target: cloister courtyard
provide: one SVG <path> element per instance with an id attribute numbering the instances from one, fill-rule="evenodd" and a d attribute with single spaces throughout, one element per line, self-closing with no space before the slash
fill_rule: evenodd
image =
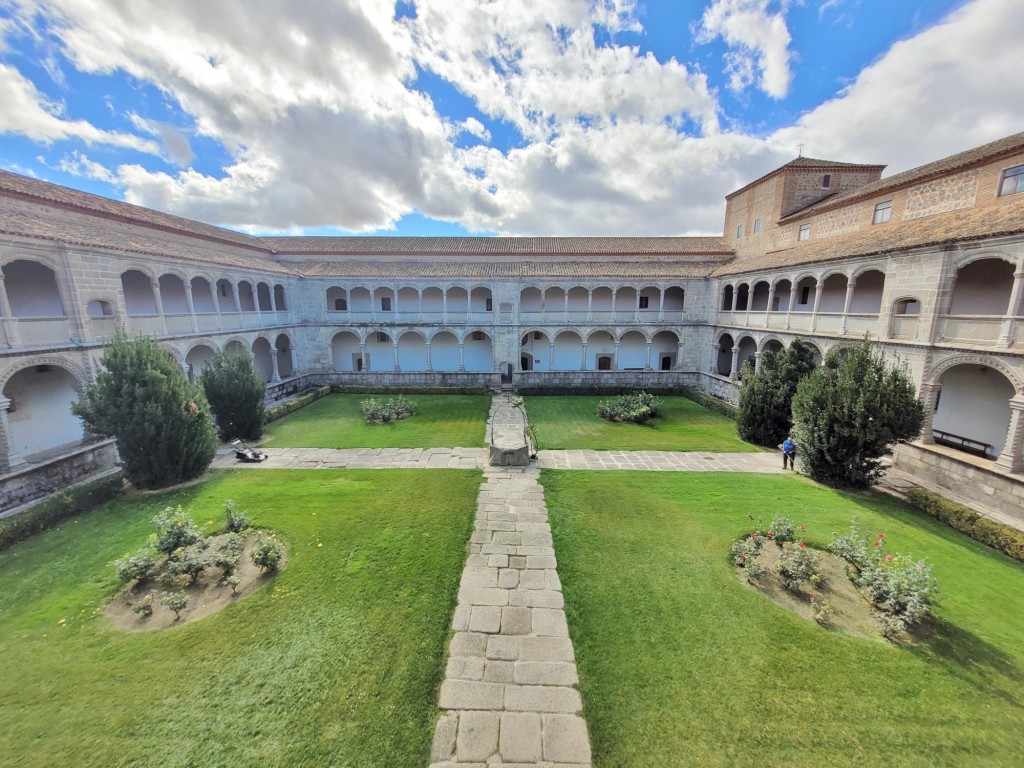
<path id="1" fill-rule="evenodd" d="M 354 414 L 356 395 L 331 395 L 270 425 L 264 443 L 269 461 L 244 467 L 222 452 L 203 482 L 164 492 L 126 495 L 0 553 L 0 650 L 8 673 L 0 677 L 5 727 L 0 737 L 0 766 L 167 766 L 409 766 L 499 764 L 626 766 L 739 765 L 1017 766 L 1024 742 L 1024 567 L 884 494 L 836 492 L 782 469 L 779 457 L 739 441 L 733 422 L 683 398 L 666 398 L 665 414 L 652 425 L 610 424 L 594 417 L 592 398 L 526 397 L 525 407 L 537 431 L 540 453 L 532 467 L 488 467 L 484 445 L 502 395 L 417 396 L 419 415 L 395 424 L 365 425 Z M 864 530 L 884 534 L 889 545 L 932 562 L 943 593 L 932 623 L 907 643 L 851 636 L 819 626 L 765 598 L 737 579 L 727 549 L 753 522 L 784 514 L 805 525 L 808 545 L 823 547 L 856 516 Z M 287 566 L 260 589 L 213 614 L 153 632 L 113 628 L 103 610 L 119 586 L 109 562 L 143 544 L 158 510 L 179 504 L 210 530 L 223 529 L 223 503 L 229 498 L 259 526 L 276 530 L 287 544 Z"/>

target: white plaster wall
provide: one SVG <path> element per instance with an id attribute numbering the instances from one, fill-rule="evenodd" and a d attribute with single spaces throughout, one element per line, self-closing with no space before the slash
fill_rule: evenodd
<path id="1" fill-rule="evenodd" d="M 1004 445 L 1009 423 L 1010 413 L 1009 400 L 1014 394 L 1012 384 L 999 372 L 988 367 L 984 372 L 979 365 L 960 365 L 950 369 L 942 375 L 939 405 L 933 417 L 933 428 L 993 445 L 993 453 L 990 458 L 997 457 Z"/>
<path id="2" fill-rule="evenodd" d="M 268 381 L 272 378 L 273 370 L 273 363 L 271 357 L 271 349 L 270 344 L 265 338 L 257 338 L 252 345 L 252 351 L 255 369 L 263 376 L 264 380 Z"/>
<path id="3" fill-rule="evenodd" d="M 857 277 L 853 294 L 851 300 L 850 313 L 879 313 L 883 299 L 885 284 L 885 274 L 875 269 L 864 273 Z"/>
<path id="4" fill-rule="evenodd" d="M 334 336 L 331 342 L 333 368 L 337 371 L 344 372 L 350 372 L 355 370 L 353 362 L 353 355 L 359 355 L 359 344 L 358 339 L 353 333 L 343 332 Z"/>
<path id="5" fill-rule="evenodd" d="M 434 287 L 428 287 L 422 291 L 423 313 L 442 313 L 444 306 L 444 300 L 442 291 L 438 288 Z"/>
<path id="6" fill-rule="evenodd" d="M 82 421 L 70 413 L 70 405 L 78 399 L 72 374 L 60 367 L 51 365 L 41 372 L 34 366 L 21 370 L 10 379 L 3 390 L 3 395 L 15 401 L 15 410 L 7 414 L 12 444 L 24 455 L 28 455 L 66 444 L 80 441 L 83 437 Z"/>
<path id="7" fill-rule="evenodd" d="M 55 273 L 48 267 L 40 263 L 24 260 L 15 260 L 2 266 L 6 290 L 13 317 L 63 317 L 65 313 L 57 285 Z"/>
<path id="8" fill-rule="evenodd" d="M 962 315 L 1006 315 L 1013 283 L 1013 265 L 1000 259 L 982 259 L 970 263 L 959 270 L 954 287 L 949 314 Z"/>
<path id="9" fill-rule="evenodd" d="M 405 371 L 426 371 L 426 348 L 425 339 L 417 333 L 411 332 L 402 335 L 399 339 L 399 352 L 400 370 Z"/>
<path id="10" fill-rule="evenodd" d="M 555 339 L 555 353 L 553 370 L 579 370 L 581 366 L 582 343 L 580 337 L 574 333 L 568 332 L 557 335 Z"/>
<path id="11" fill-rule="evenodd" d="M 838 313 L 843 311 L 845 303 L 845 298 L 848 281 L 845 275 L 834 274 L 827 277 L 823 282 L 821 288 L 821 299 L 819 307 L 820 312 Z"/>
<path id="12" fill-rule="evenodd" d="M 459 367 L 459 356 L 458 341 L 454 335 L 448 332 L 441 332 L 434 335 L 431 340 L 431 368 L 436 371 L 457 371 Z"/>
<path id="13" fill-rule="evenodd" d="M 379 340 L 378 331 L 367 334 L 365 346 L 367 365 L 367 370 L 381 372 L 394 371 L 394 347 L 392 334 L 386 331 L 379 331 L 385 334 L 384 340 Z M 356 351 L 358 354 L 358 345 Z"/>
<path id="14" fill-rule="evenodd" d="M 628 332 L 621 337 L 619 348 L 619 368 L 623 370 L 630 368 L 644 368 L 646 363 L 646 339 L 642 334 L 635 332 Z"/>
<path id="15" fill-rule="evenodd" d="M 193 305 L 196 313 L 212 313 L 216 312 L 216 307 L 214 303 L 210 283 L 204 278 L 196 277 L 191 279 L 191 285 L 193 296 Z"/>
<path id="16" fill-rule="evenodd" d="M 160 291 L 164 314 L 186 314 L 188 310 L 183 282 L 177 275 L 166 274 L 159 277 Z"/>
<path id="17" fill-rule="evenodd" d="M 483 340 L 474 340 L 471 333 L 466 338 L 464 344 L 464 362 L 466 371 L 483 372 L 493 371 L 493 352 L 491 339 L 485 334 Z"/>
<path id="18" fill-rule="evenodd" d="M 208 346 L 204 345 L 198 345 L 190 350 L 186 357 L 186 363 L 190 366 L 191 372 L 191 377 L 196 380 L 216 352 Z"/>

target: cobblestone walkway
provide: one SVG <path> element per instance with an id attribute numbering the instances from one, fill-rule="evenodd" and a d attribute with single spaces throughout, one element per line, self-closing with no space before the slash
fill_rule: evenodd
<path id="1" fill-rule="evenodd" d="M 538 453 L 537 468 L 548 469 L 614 470 L 727 472 L 782 473 L 780 454 L 762 452 L 734 453 L 679 452 L 659 451 L 607 451 L 577 450 L 547 451 L 543 450 Z"/>
<path id="2" fill-rule="evenodd" d="M 211 466 L 215 468 L 303 469 L 369 468 L 377 469 L 414 468 L 428 468 L 469 469 L 482 467 L 486 460 L 487 448 L 367 448 L 345 449 L 303 448 L 260 448 L 269 456 L 266 461 L 259 463 L 245 463 L 237 461 L 232 450 L 218 455 Z"/>
<path id="3" fill-rule="evenodd" d="M 475 528 L 461 582 L 446 673 L 440 695 L 441 717 L 435 730 L 431 768 L 508 766 L 589 767 L 590 745 L 578 690 L 574 653 L 567 626 L 546 506 L 536 467 L 487 467 L 479 496 Z M 501 410 L 503 398 L 495 398 L 491 417 Z"/>

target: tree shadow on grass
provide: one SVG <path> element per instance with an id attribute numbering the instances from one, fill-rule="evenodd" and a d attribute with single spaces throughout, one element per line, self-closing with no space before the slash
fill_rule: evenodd
<path id="1" fill-rule="evenodd" d="M 966 629 L 941 618 L 934 617 L 911 633 L 915 642 L 907 646 L 907 650 L 926 662 L 933 663 L 937 661 L 954 676 L 986 694 L 999 698 L 1016 707 L 1022 706 L 1022 699 L 1013 692 L 1020 691 L 1024 682 L 1024 670 L 1016 659 L 999 648 Z"/>

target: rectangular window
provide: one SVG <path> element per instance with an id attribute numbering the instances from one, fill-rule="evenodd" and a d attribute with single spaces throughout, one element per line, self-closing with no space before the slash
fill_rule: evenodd
<path id="1" fill-rule="evenodd" d="M 493 311 L 493 299 L 489 297 L 485 299 L 485 311 L 489 312 Z"/>
<path id="2" fill-rule="evenodd" d="M 737 226 L 737 233 L 736 235 L 737 239 L 741 239 L 743 237 L 744 231 L 744 226 L 745 225 L 741 224 Z"/>
<path id="3" fill-rule="evenodd" d="M 809 239 L 810 231 L 810 224 L 804 224 L 800 226 L 798 233 L 798 241 L 805 241 Z"/>
<path id="4" fill-rule="evenodd" d="M 335 304 L 334 309 L 337 311 L 347 311 L 347 300 L 343 298 L 335 299 Z"/>
<path id="5" fill-rule="evenodd" d="M 475 331 L 472 338 L 476 341 L 484 341 L 484 333 L 481 331 Z"/>
<path id="6" fill-rule="evenodd" d="M 809 286 L 804 286 L 801 290 L 800 299 L 799 303 L 802 305 L 807 305 L 809 302 L 809 293 L 810 289 Z"/>
<path id="7" fill-rule="evenodd" d="M 761 231 L 761 218 L 755 218 L 753 225 L 753 233 L 756 234 Z"/>
<path id="8" fill-rule="evenodd" d="M 542 333 L 538 331 L 534 331 L 536 332 L 533 332 L 533 339 L 536 340 L 540 340 L 542 337 Z"/>
<path id="9" fill-rule="evenodd" d="M 649 309 L 649 297 L 645 296 L 639 296 L 639 309 Z"/>
<path id="10" fill-rule="evenodd" d="M 873 225 L 890 221 L 892 208 L 892 201 L 886 201 L 876 205 L 874 209 L 873 220 Z"/>
<path id="11" fill-rule="evenodd" d="M 381 310 L 386 312 L 391 311 L 391 297 L 381 297 Z"/>
<path id="12" fill-rule="evenodd" d="M 228 293 L 227 292 L 227 285 L 223 283 L 220 287 L 221 296 L 223 297 L 227 297 Z"/>
<path id="13" fill-rule="evenodd" d="M 378 332 L 377 335 L 377 339 L 378 343 L 388 343 L 389 339 L 386 333 Z"/>
<path id="14" fill-rule="evenodd" d="M 830 188 L 830 182 L 831 178 L 830 174 L 824 174 L 822 181 L 822 188 Z"/>
<path id="15" fill-rule="evenodd" d="M 1020 165 L 1003 171 L 999 191 L 999 196 L 1004 196 L 1020 192 L 1024 192 L 1024 165 Z"/>

